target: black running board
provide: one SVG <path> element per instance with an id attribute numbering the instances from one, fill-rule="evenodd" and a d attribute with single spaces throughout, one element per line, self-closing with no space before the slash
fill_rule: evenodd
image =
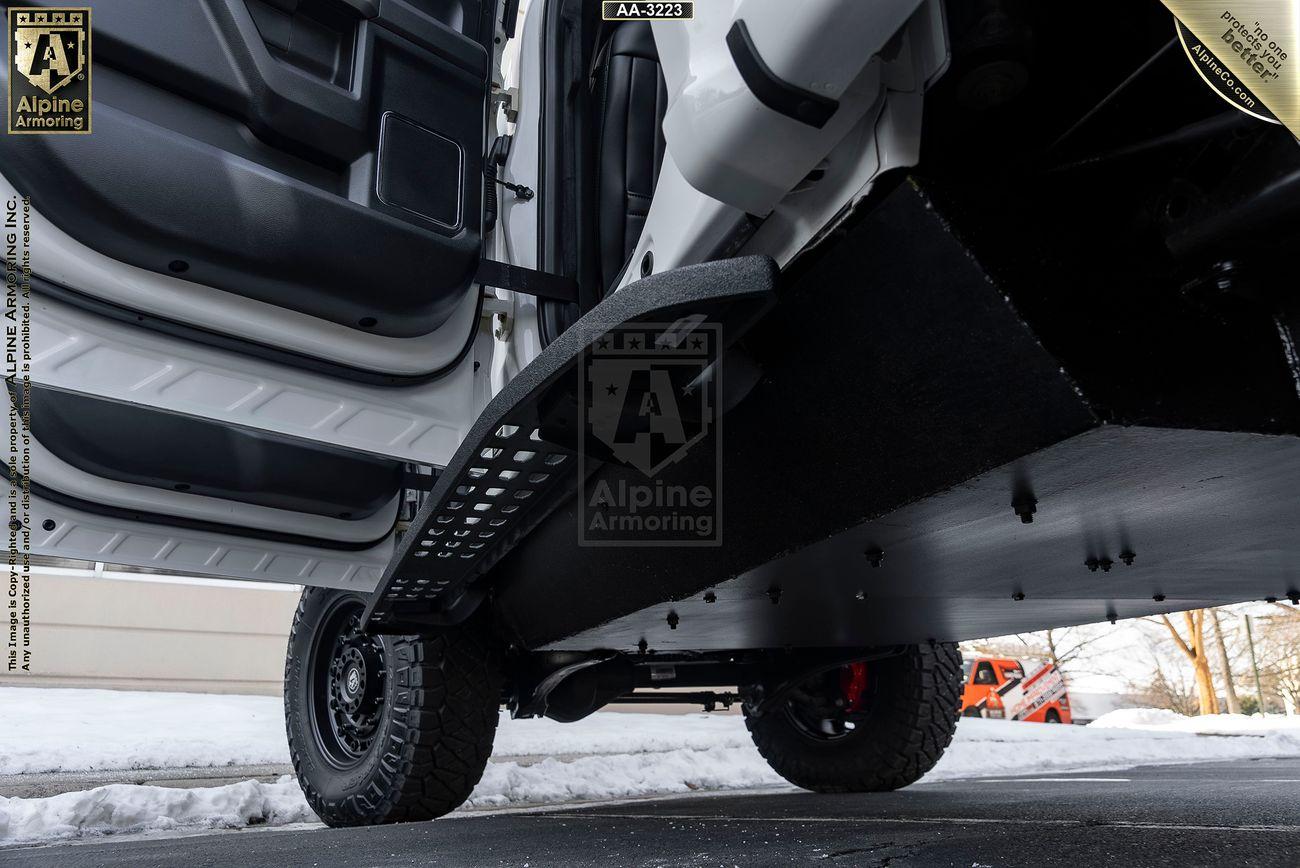
<path id="1" fill-rule="evenodd" d="M 631 322 L 675 322 L 690 316 L 720 327 L 724 346 L 738 339 L 775 299 L 777 270 L 770 258 L 748 257 L 686 267 L 647 278 L 612 294 L 556 339 L 488 404 L 448 465 L 405 534 L 369 602 L 365 619 L 368 631 L 393 634 L 415 633 L 462 620 L 476 608 L 489 583 L 484 579 L 492 567 L 578 487 L 580 380 L 576 370 L 591 342 L 609 330 Z M 499 490 L 491 499 L 475 497 L 475 490 L 488 485 Z M 596 462 L 586 461 L 586 470 L 592 471 Z"/>

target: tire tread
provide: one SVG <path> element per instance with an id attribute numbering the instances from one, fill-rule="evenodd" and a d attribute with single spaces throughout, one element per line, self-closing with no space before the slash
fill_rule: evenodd
<path id="1" fill-rule="evenodd" d="M 901 655 L 871 664 L 876 669 L 888 667 L 883 692 L 877 696 L 877 707 L 867 724 L 867 729 L 842 743 L 814 744 L 794 727 L 786 715 L 774 710 L 759 717 L 746 715 L 746 725 L 758 750 L 777 773 L 795 785 L 810 790 L 830 793 L 891 791 L 914 783 L 934 767 L 952 740 L 959 714 L 962 677 L 961 654 L 954 642 L 912 646 Z"/>
<path id="2" fill-rule="evenodd" d="M 492 752 L 501 695 L 502 671 L 499 648 L 483 623 L 473 618 L 465 624 L 432 635 L 393 637 L 387 648 L 391 662 L 388 675 L 394 680 L 390 726 L 380 732 L 387 745 L 369 778 L 344 799 L 326 799 L 306 774 L 302 746 L 296 743 L 290 701 L 294 659 L 286 659 L 286 717 L 292 763 L 307 802 L 322 820 L 333 827 L 427 820 L 443 816 L 463 804 L 481 778 Z M 308 587 L 299 603 L 288 643 L 292 649 L 299 629 L 309 629 L 309 605 L 313 594 L 330 592 Z"/>

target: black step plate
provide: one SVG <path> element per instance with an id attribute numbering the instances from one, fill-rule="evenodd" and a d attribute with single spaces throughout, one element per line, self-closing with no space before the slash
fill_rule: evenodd
<path id="1" fill-rule="evenodd" d="M 675 322 L 691 315 L 720 326 L 724 344 L 735 342 L 774 300 L 778 270 L 769 258 L 748 257 L 686 267 L 647 278 L 612 294 L 556 339 L 491 401 L 460 446 L 404 536 L 367 607 L 367 630 L 383 633 L 411 633 L 460 620 L 473 610 L 489 583 L 483 578 L 506 553 L 578 487 L 579 407 L 581 381 L 576 369 L 593 341 L 609 330 L 634 322 Z M 588 460 L 585 465 L 590 473 L 598 463 Z"/>

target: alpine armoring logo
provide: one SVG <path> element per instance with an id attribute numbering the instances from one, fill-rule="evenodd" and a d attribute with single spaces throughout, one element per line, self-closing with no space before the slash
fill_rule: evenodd
<path id="1" fill-rule="evenodd" d="M 584 447 L 579 452 L 581 478 L 586 479 L 593 461 L 605 465 L 591 480 L 581 496 L 579 543 L 586 545 L 720 545 L 720 478 L 717 458 L 721 443 L 717 412 L 719 329 L 696 316 L 665 324 L 627 324 L 590 336 L 582 370 Z"/>
<path id="2" fill-rule="evenodd" d="M 9 17 L 8 133 L 89 133 L 91 129 L 91 10 L 87 8 L 9 8 Z"/>

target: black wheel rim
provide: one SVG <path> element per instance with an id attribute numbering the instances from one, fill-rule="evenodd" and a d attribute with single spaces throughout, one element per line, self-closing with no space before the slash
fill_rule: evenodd
<path id="1" fill-rule="evenodd" d="M 373 745 L 382 722 L 387 671 L 385 650 L 381 639 L 362 633 L 363 606 L 358 599 L 343 598 L 330 607 L 315 634 L 310 659 L 310 692 L 309 703 L 312 729 L 320 750 L 330 763 L 341 770 L 359 766 Z"/>
<path id="2" fill-rule="evenodd" d="M 855 702 L 845 694 L 841 667 L 817 674 L 802 682 L 790 691 L 783 705 L 784 712 L 796 730 L 807 739 L 818 742 L 832 742 L 852 737 L 871 714 L 875 691 L 875 679 L 871 681 Z"/>

